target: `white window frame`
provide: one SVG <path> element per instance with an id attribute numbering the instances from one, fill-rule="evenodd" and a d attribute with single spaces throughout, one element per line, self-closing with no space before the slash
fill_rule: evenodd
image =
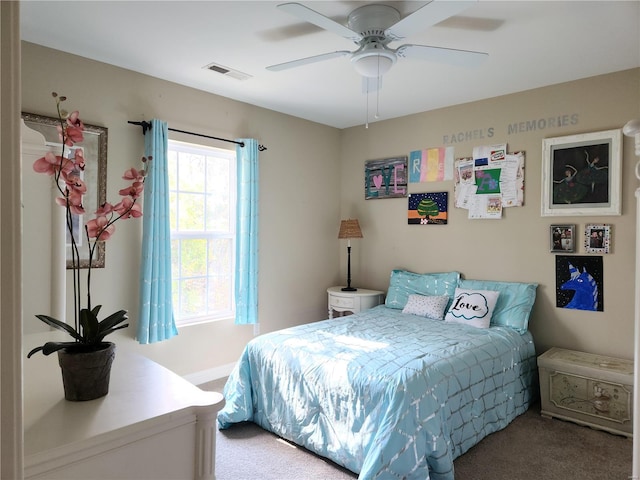
<path id="1" fill-rule="evenodd" d="M 235 150 L 230 150 L 212 147 L 205 145 L 172 140 L 168 140 L 168 150 L 181 152 L 220 157 L 230 160 L 229 175 L 229 186 L 230 192 L 229 207 L 231 211 L 229 231 L 177 231 L 171 228 L 171 240 L 192 239 L 201 239 L 230 238 L 232 246 L 231 251 L 231 275 L 230 280 L 231 308 L 227 310 L 221 310 L 214 313 L 204 313 L 203 315 L 184 317 L 179 317 L 180 305 L 174 305 L 175 322 L 178 328 L 209 322 L 235 318 L 235 300 L 234 295 L 235 285 L 236 217 L 237 206 L 236 201 L 236 185 L 237 159 Z M 180 267 L 179 253 L 172 250 L 172 257 L 178 254 L 177 263 Z M 173 259 L 172 258 L 172 280 L 182 278 L 173 274 Z M 178 226 L 177 219 L 169 223 Z M 178 292 L 178 300 L 183 296 Z M 170 190 L 170 193 L 175 193 L 175 190 Z"/>

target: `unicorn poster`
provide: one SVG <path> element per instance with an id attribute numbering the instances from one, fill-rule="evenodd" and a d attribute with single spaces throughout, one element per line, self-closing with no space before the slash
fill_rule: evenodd
<path id="1" fill-rule="evenodd" d="M 603 284 L 603 262 L 601 256 L 567 256 L 557 255 L 556 260 L 556 307 L 592 311 L 604 311 Z"/>

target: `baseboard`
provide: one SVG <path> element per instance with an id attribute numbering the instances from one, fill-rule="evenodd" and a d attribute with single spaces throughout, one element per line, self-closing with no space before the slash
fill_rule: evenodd
<path id="1" fill-rule="evenodd" d="M 235 366 L 235 362 L 232 363 L 216 367 L 206 370 L 189 374 L 183 376 L 186 380 L 195 385 L 201 385 L 205 383 L 210 382 L 222 378 L 227 377 L 231 372 Z"/>

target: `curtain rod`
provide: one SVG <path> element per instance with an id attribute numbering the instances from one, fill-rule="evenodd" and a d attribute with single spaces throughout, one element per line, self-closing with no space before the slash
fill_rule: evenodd
<path id="1" fill-rule="evenodd" d="M 212 139 L 227 142 L 236 144 L 242 147 L 245 146 L 244 142 L 239 142 L 234 140 L 226 139 L 208 135 L 182 130 L 172 128 L 168 127 L 168 130 L 181 133 Z M 134 121 L 128 121 L 128 123 L 134 125 L 141 126 L 144 134 L 146 134 L 146 131 L 152 128 L 151 122 L 143 121 L 138 122 Z M 267 150 L 267 147 L 260 145 L 258 147 L 258 151 L 263 151 Z"/>

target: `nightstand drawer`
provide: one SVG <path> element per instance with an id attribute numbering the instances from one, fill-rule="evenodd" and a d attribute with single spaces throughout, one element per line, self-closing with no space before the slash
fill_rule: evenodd
<path id="1" fill-rule="evenodd" d="M 354 297 L 343 297 L 332 295 L 331 298 L 331 302 L 332 306 L 336 307 L 345 308 L 353 308 L 355 305 L 355 301 Z"/>
<path id="2" fill-rule="evenodd" d="M 333 314 L 334 310 L 343 314 L 349 312 L 355 314 L 383 303 L 384 299 L 384 292 L 376 290 L 369 290 L 360 288 L 343 291 L 343 287 L 337 286 L 327 289 L 328 297 L 328 311 L 329 319 L 333 318 Z"/>

